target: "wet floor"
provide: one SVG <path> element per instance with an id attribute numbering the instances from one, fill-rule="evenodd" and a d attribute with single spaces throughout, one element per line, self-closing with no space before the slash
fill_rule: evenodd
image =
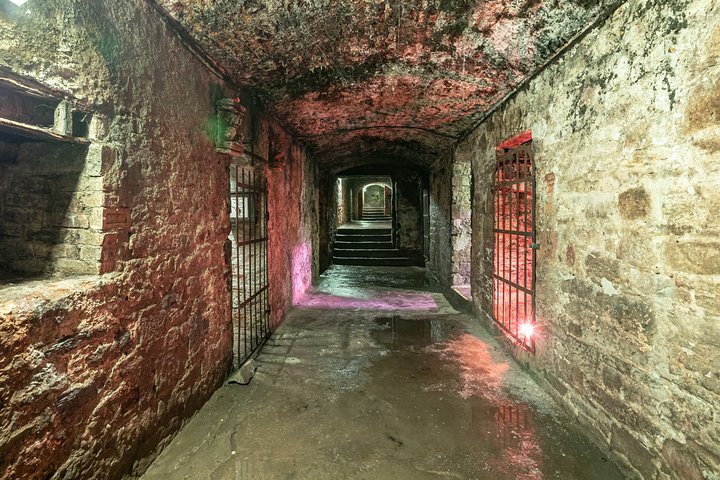
<path id="1" fill-rule="evenodd" d="M 145 473 L 143 479 L 409 479 L 553 479 L 612 480 L 624 478 L 580 432 L 577 428 L 473 320 L 455 311 L 428 283 L 422 268 L 332 267 L 314 292 L 308 295 L 274 335 L 259 356 L 257 374 L 249 385 L 225 384 L 174 439 Z"/>

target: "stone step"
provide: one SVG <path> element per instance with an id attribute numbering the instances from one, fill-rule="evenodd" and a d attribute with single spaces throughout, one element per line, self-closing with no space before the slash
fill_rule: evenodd
<path id="1" fill-rule="evenodd" d="M 376 242 L 369 241 L 367 242 L 360 242 L 354 241 L 352 242 L 336 241 L 334 245 L 335 249 L 351 249 L 362 250 L 385 249 L 392 249 L 393 247 L 392 241 Z"/>
<path id="2" fill-rule="evenodd" d="M 339 235 L 349 235 L 353 236 L 374 235 L 391 235 L 391 228 L 364 228 L 360 229 L 346 228 L 339 228 L 336 233 Z"/>
<path id="3" fill-rule="evenodd" d="M 336 242 L 385 242 L 392 241 L 391 235 L 336 235 Z"/>
<path id="4" fill-rule="evenodd" d="M 379 258 L 357 257 L 333 257 L 333 263 L 337 265 L 373 266 L 412 266 L 413 264 L 412 260 L 408 257 Z"/>
<path id="5" fill-rule="evenodd" d="M 381 248 L 365 249 L 351 248 L 345 249 L 335 248 L 333 254 L 336 257 L 351 257 L 374 258 L 382 258 L 397 257 L 401 256 L 398 249 L 388 248 Z"/>

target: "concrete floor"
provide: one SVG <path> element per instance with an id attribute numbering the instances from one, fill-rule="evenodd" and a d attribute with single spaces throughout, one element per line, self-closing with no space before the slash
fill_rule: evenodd
<path id="1" fill-rule="evenodd" d="M 335 267 L 327 272 L 314 292 L 310 293 L 280 327 L 259 356 L 256 376 L 248 386 L 229 384 L 222 387 L 151 465 L 142 479 L 388 479 L 399 480 L 444 479 L 554 479 L 611 480 L 624 478 L 612 464 L 578 432 L 577 428 L 475 322 L 454 310 L 442 296 L 427 285 L 423 268 Z"/>

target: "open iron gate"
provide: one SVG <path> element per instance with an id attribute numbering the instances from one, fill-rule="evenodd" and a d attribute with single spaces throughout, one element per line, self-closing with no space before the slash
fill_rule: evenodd
<path id="1" fill-rule="evenodd" d="M 232 250 L 232 305 L 233 325 L 236 339 L 235 346 L 236 366 L 240 366 L 257 352 L 271 334 L 270 321 L 268 267 L 268 221 L 267 182 L 262 172 L 250 167 L 230 165 L 230 207 Z"/>

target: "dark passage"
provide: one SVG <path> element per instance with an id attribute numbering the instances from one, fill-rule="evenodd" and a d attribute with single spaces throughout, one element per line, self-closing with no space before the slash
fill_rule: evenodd
<path id="1" fill-rule="evenodd" d="M 424 268 L 330 267 L 318 286 L 286 320 L 259 355 L 257 374 L 248 387 L 231 384 L 222 387 L 153 464 L 143 479 L 187 478 L 204 479 L 274 478 L 440 479 L 622 479 L 621 475 L 520 369 L 501 352 L 495 341 L 470 323 L 468 317 L 455 311 L 428 283 Z"/>

